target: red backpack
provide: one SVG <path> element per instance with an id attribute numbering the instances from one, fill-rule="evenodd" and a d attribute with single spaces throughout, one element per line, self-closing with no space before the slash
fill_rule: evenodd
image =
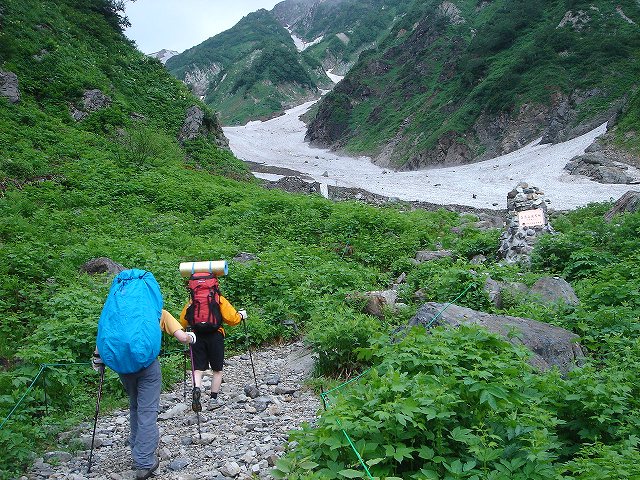
<path id="1" fill-rule="evenodd" d="M 194 332 L 199 333 L 215 332 L 222 326 L 222 317 L 220 307 L 220 293 L 217 278 L 213 273 L 193 273 L 188 282 L 188 287 L 191 299 L 191 305 L 187 308 L 186 315 L 186 319 Z"/>

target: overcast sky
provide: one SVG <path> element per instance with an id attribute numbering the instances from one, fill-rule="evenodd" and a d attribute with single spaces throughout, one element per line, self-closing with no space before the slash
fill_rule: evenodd
<path id="1" fill-rule="evenodd" d="M 261 8 L 269 10 L 282 0 L 137 0 L 133 3 L 129 0 L 126 4 L 126 13 L 132 26 L 125 31 L 128 37 L 136 42 L 139 49 L 144 53 L 149 54 L 165 49 L 181 52 L 204 41 L 208 38 L 232 27 L 244 16 Z"/>

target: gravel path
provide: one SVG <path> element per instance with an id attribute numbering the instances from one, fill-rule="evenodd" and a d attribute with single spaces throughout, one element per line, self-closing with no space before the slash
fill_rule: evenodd
<path id="1" fill-rule="evenodd" d="M 163 393 L 161 399 L 159 422 L 161 436 L 159 452 L 161 462 L 155 478 L 171 480 L 226 480 L 271 479 L 271 467 L 282 453 L 290 430 L 297 428 L 303 422 L 313 422 L 319 409 L 319 401 L 316 395 L 303 385 L 312 368 L 312 356 L 300 341 L 253 352 L 252 357 L 258 385 L 257 392 L 249 355 L 241 355 L 227 359 L 220 403 L 203 402 L 203 410 L 199 416 L 201 438 L 198 432 L 198 418 L 191 409 L 190 388 L 188 383 L 186 401 L 183 401 L 183 383 L 178 383 L 171 392 Z M 127 480 L 135 478 L 129 447 L 126 443 L 129 433 L 128 409 L 99 417 L 97 426 L 91 473 L 87 474 L 88 461 L 93 423 L 84 425 L 66 435 L 83 443 L 85 447 L 74 454 L 56 450 L 52 450 L 36 461 L 31 472 L 19 480 L 56 479 L 81 480 Z M 204 387 L 208 393 L 210 377 L 205 375 Z"/>

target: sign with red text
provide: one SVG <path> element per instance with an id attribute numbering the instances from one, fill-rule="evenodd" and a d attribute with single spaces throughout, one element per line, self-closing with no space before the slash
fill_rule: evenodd
<path id="1" fill-rule="evenodd" d="M 528 227 L 543 226 L 546 224 L 545 217 L 543 209 L 535 209 L 531 210 L 522 211 L 518 213 L 518 219 L 520 227 Z"/>

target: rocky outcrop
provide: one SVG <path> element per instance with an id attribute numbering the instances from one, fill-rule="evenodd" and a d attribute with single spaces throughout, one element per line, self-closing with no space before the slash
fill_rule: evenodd
<path id="1" fill-rule="evenodd" d="M 605 219 L 608 223 L 613 219 L 615 215 L 625 212 L 635 212 L 640 210 L 640 192 L 636 191 L 629 191 L 625 193 L 605 215 Z"/>
<path id="2" fill-rule="evenodd" d="M 635 184 L 640 183 L 640 170 L 625 164 L 611 160 L 599 151 L 593 153 L 588 153 L 574 158 L 563 168 L 573 175 L 584 175 L 599 183 L 618 184 Z"/>
<path id="3" fill-rule="evenodd" d="M 212 63 L 207 69 L 201 69 L 196 67 L 185 73 L 184 82 L 191 89 L 192 93 L 200 98 L 204 97 L 210 87 L 211 82 L 222 70 L 222 66 L 216 63 Z"/>
<path id="4" fill-rule="evenodd" d="M 566 141 L 586 133 L 605 123 L 614 125 L 627 99 L 622 97 L 616 101 L 609 102 L 609 107 L 604 111 L 587 119 L 579 120 L 578 117 L 580 106 L 586 102 L 595 100 L 604 96 L 604 92 L 597 87 L 586 91 L 576 91 L 568 96 L 557 94 L 552 96 L 552 107 L 549 120 L 545 126 L 541 143 L 557 143 Z"/>
<path id="5" fill-rule="evenodd" d="M 458 7 L 454 4 L 448 1 L 444 1 L 438 8 L 439 12 L 448 18 L 451 23 L 455 25 L 465 23 L 465 19 L 462 17 L 461 12 Z"/>
<path id="6" fill-rule="evenodd" d="M 99 89 L 92 89 L 84 92 L 83 96 L 80 102 L 69 106 L 71 116 L 75 121 L 80 121 L 87 117 L 90 113 L 109 106 L 112 101 L 110 97 L 104 94 Z"/>
<path id="7" fill-rule="evenodd" d="M 585 11 L 581 10 L 574 12 L 570 10 L 566 12 L 564 16 L 556 28 L 563 28 L 568 26 L 572 27 L 575 31 L 580 31 L 589 23 L 591 19 L 589 15 Z"/>
<path id="8" fill-rule="evenodd" d="M 434 325 L 448 325 L 452 327 L 457 327 L 462 324 L 478 325 L 485 328 L 491 332 L 501 335 L 512 344 L 525 346 L 533 353 L 530 362 L 533 366 L 542 371 L 557 367 L 561 373 L 565 374 L 577 366 L 584 355 L 578 342 L 579 336 L 559 327 L 529 319 L 503 315 L 494 315 L 451 304 L 445 304 L 430 302 L 423 305 L 409 322 L 407 327 L 418 326 L 429 326 L 436 317 Z"/>
<path id="9" fill-rule="evenodd" d="M 0 96 L 7 98 L 10 103 L 15 103 L 19 102 L 20 98 L 20 93 L 17 74 L 7 71 L 0 71 Z"/>
<path id="10" fill-rule="evenodd" d="M 80 271 L 93 275 L 96 274 L 102 274 L 107 273 L 111 275 L 116 275 L 127 268 L 109 258 L 105 257 L 99 257 L 89 261 L 80 267 Z"/>
<path id="11" fill-rule="evenodd" d="M 194 105 L 187 110 L 181 129 L 178 136 L 178 141 L 183 142 L 201 137 L 213 140 L 218 147 L 229 148 L 228 140 L 225 136 L 219 123 L 215 117 L 211 117 L 204 112 L 200 107 Z"/>

